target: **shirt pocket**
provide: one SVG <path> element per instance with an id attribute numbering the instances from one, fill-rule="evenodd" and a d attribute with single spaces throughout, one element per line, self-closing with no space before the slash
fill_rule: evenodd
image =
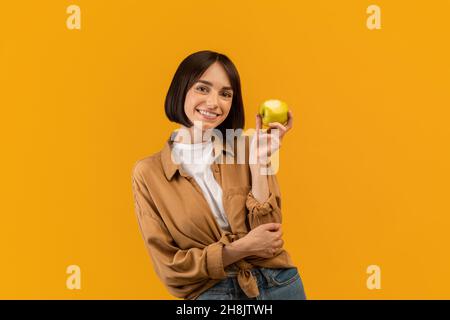
<path id="1" fill-rule="evenodd" d="M 247 220 L 247 214 L 246 201 L 248 194 L 251 190 L 251 186 L 236 186 L 234 187 L 230 187 L 223 190 L 223 201 L 224 209 L 231 227 L 233 233 L 239 236 L 238 238 L 248 233 L 249 228 Z"/>

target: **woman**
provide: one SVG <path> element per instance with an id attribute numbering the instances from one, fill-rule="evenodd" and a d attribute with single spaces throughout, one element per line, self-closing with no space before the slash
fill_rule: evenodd
<path id="1" fill-rule="evenodd" d="M 172 132 L 161 151 L 136 162 L 132 178 L 136 212 L 141 232 L 157 275 L 174 296 L 185 299 L 306 299 L 299 274 L 289 255 L 283 248 L 281 225 L 281 197 L 275 173 L 267 175 L 267 157 L 279 148 L 281 139 L 292 126 L 293 119 L 290 110 L 288 124 L 271 123 L 268 131 L 260 131 L 262 118 L 256 115 L 256 134 L 251 138 L 242 134 L 244 123 L 244 113 L 239 75 L 233 63 L 224 55 L 209 51 L 199 51 L 185 58 L 176 71 L 165 100 L 165 111 L 169 120 L 180 124 L 180 129 Z"/>

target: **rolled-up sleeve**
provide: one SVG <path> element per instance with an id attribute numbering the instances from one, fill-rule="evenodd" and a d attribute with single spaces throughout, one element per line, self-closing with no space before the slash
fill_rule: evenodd
<path id="1" fill-rule="evenodd" d="M 172 237 L 167 227 L 162 219 L 145 183 L 138 166 L 133 168 L 132 181 L 135 209 L 140 230 L 144 240 L 145 244 L 154 266 L 156 273 L 166 286 L 170 292 L 176 296 L 182 297 L 182 287 L 191 284 L 204 280 L 213 279 L 224 279 L 227 275 L 223 267 L 222 252 L 224 244 L 221 242 L 215 242 L 209 245 L 202 247 L 195 247 L 184 250 L 180 249 Z"/>
<path id="2" fill-rule="evenodd" d="M 251 191 L 248 193 L 246 201 L 246 206 L 248 210 L 248 214 L 247 218 L 249 223 L 250 228 L 252 229 L 262 224 L 274 222 L 281 223 L 282 219 L 281 210 L 281 195 L 277 179 L 275 174 L 268 176 L 269 197 L 265 202 L 261 203 L 256 199 Z"/>

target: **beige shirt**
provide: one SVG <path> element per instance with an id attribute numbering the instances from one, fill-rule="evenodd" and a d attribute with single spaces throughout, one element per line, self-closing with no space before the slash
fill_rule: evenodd
<path id="1" fill-rule="evenodd" d="M 256 267 L 275 268 L 284 268 L 295 267 L 287 251 L 282 250 L 273 258 L 263 258 L 255 256 L 249 256 L 224 269 L 222 257 L 222 247 L 244 236 L 252 229 L 264 223 L 275 222 L 281 223 L 281 196 L 276 175 L 268 175 L 269 197 L 264 203 L 259 203 L 254 197 L 251 191 L 251 172 L 248 164 L 249 136 L 244 135 L 234 139 L 234 148 L 228 143 L 223 144 L 214 138 L 214 155 L 219 155 L 210 166 L 215 178 L 221 187 L 223 204 L 232 232 L 221 229 L 214 217 L 201 189 L 192 177 L 187 174 L 180 165 L 172 160 L 171 149 L 176 131 L 174 131 L 165 143 L 162 150 L 135 163 L 132 172 L 132 183 L 136 213 L 141 233 L 156 273 L 171 294 L 179 298 L 188 299 L 195 299 L 202 293 L 227 277 L 227 271 L 234 268 L 238 270 L 237 279 L 241 288 L 248 297 L 255 297 L 259 295 L 256 279 L 249 270 Z M 245 163 L 237 164 L 237 145 L 243 138 L 245 143 Z"/>
<path id="2" fill-rule="evenodd" d="M 223 205 L 222 196 L 223 198 L 222 190 L 214 176 L 210 166 L 214 160 L 213 149 L 213 141 L 201 143 L 173 143 L 172 150 L 182 167 L 188 174 L 194 178 L 196 183 L 202 189 L 203 194 L 209 205 L 213 214 L 221 229 L 231 231 L 231 230 Z"/>

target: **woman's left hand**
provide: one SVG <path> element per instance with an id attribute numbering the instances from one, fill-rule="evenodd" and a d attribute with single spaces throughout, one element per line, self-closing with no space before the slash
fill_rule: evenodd
<path id="1" fill-rule="evenodd" d="M 266 166 L 269 161 L 271 155 L 277 151 L 281 146 L 282 140 L 288 131 L 292 128 L 293 124 L 293 116 L 291 111 L 289 109 L 288 114 L 288 119 L 286 125 L 284 125 L 278 122 L 269 123 L 269 128 L 265 131 L 261 130 L 262 124 L 262 119 L 261 115 L 257 114 L 256 117 L 256 134 L 253 135 L 253 137 L 250 149 L 250 156 L 257 157 L 257 159 L 253 158 L 253 162 L 249 162 L 252 164 L 260 164 Z"/>

